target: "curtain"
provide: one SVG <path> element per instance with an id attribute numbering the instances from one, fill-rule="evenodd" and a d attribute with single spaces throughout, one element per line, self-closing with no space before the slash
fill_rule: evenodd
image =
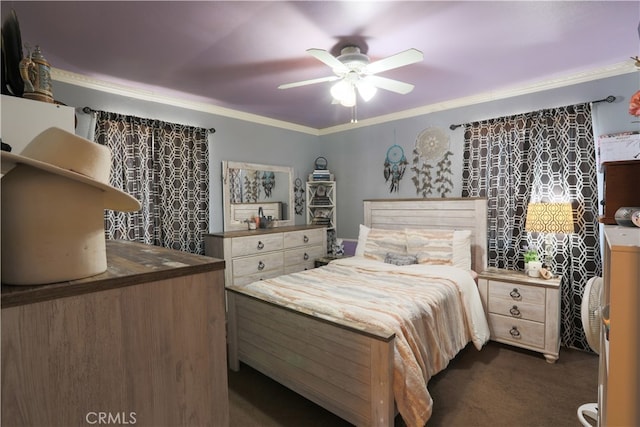
<path id="1" fill-rule="evenodd" d="M 590 104 L 580 104 L 472 123 L 465 125 L 465 146 L 463 164 L 463 197 L 486 197 L 488 201 L 488 261 L 490 266 L 518 270 L 524 269 L 523 254 L 528 247 L 540 251 L 545 245 L 545 236 L 525 232 L 526 207 L 529 202 L 571 202 L 574 214 L 575 234 L 551 236 L 551 269 L 562 277 L 561 326 L 562 345 L 589 350 L 582 327 L 580 309 L 583 290 L 588 279 L 602 274 L 599 235 L 595 148 L 593 135 Z"/>
<path id="2" fill-rule="evenodd" d="M 125 212 L 105 211 L 105 230 L 107 239 L 126 239 L 193 253 L 204 254 L 203 234 L 208 232 L 209 206 L 208 142 L 206 129 L 99 111 L 96 118 L 95 141 L 110 148 L 112 153 L 111 184 L 126 191 L 141 202 L 142 208 L 139 212 Z"/>

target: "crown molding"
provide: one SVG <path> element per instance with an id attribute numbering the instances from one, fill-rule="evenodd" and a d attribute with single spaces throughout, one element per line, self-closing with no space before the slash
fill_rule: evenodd
<path id="1" fill-rule="evenodd" d="M 53 80 L 74 85 L 105 92 L 207 113 L 317 136 L 321 136 L 388 122 L 405 119 L 445 110 L 470 106 L 476 104 L 508 98 L 563 87 L 638 71 L 632 61 L 625 61 L 607 66 L 518 86 L 492 91 L 485 92 L 470 96 L 445 101 L 381 116 L 321 129 L 317 129 L 288 122 L 226 108 L 199 101 L 189 100 L 176 96 L 163 95 L 153 91 L 112 83 L 52 67 L 51 76 Z"/>
<path id="2" fill-rule="evenodd" d="M 361 120 L 355 123 L 347 123 L 332 127 L 320 129 L 320 136 L 346 131 L 387 122 L 405 119 L 440 111 L 469 106 L 486 102 L 498 100 L 559 88 L 639 71 L 630 60 L 607 66 L 555 78 L 542 80 L 531 84 L 514 86 L 510 88 L 492 91 L 432 104 L 387 115 Z"/>
<path id="3" fill-rule="evenodd" d="M 122 96 L 129 97 L 140 100 L 155 102 L 163 104 L 231 118 L 308 134 L 318 136 L 320 131 L 317 129 L 288 122 L 218 106 L 205 102 L 185 99 L 178 96 L 170 96 L 158 93 L 152 90 L 133 88 L 129 86 L 113 83 L 64 70 L 51 67 L 51 78 L 56 81 Z"/>

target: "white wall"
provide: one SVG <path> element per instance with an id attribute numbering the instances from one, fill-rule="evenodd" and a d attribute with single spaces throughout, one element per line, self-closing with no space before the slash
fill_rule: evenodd
<path id="1" fill-rule="evenodd" d="M 330 167 L 336 173 L 338 206 L 337 211 L 338 235 L 343 238 L 357 239 L 359 225 L 363 220 L 363 200 L 375 198 L 394 198 L 417 197 L 415 186 L 411 180 L 412 172 L 408 170 L 400 183 L 399 193 L 390 193 L 383 176 L 383 164 L 387 150 L 394 142 L 402 147 L 410 163 L 416 137 L 426 127 L 436 127 L 445 131 L 450 137 L 451 149 L 453 153 L 454 189 L 450 197 L 461 196 L 462 174 L 462 158 L 464 146 L 463 128 L 451 131 L 448 125 L 465 123 L 550 108 L 598 100 L 613 94 L 618 99 L 613 103 L 597 103 L 593 109 L 596 135 L 631 130 L 640 130 L 639 120 L 628 114 L 628 104 L 630 96 L 640 89 L 640 73 L 633 73 L 547 91 L 479 104 L 467 107 L 441 111 L 421 116 L 335 134 L 322 136 L 322 144 Z"/>
<path id="2" fill-rule="evenodd" d="M 390 193 L 383 176 L 383 165 L 387 149 L 395 143 L 401 146 L 410 163 L 417 135 L 426 127 L 438 127 L 450 135 L 454 186 L 451 197 L 460 197 L 462 176 L 463 129 L 449 130 L 449 124 L 458 124 L 601 99 L 613 94 L 618 99 L 612 104 L 603 103 L 594 105 L 594 126 L 596 135 L 631 130 L 640 130 L 640 125 L 628 112 L 629 97 L 640 88 L 640 73 L 633 73 L 557 89 L 448 110 L 318 137 L 306 134 L 263 125 L 111 94 L 58 82 L 55 83 L 56 99 L 77 108 L 79 123 L 76 133 L 87 136 L 89 117 L 81 112 L 83 106 L 109 111 L 216 129 L 210 139 L 211 183 L 211 211 L 210 232 L 222 231 L 221 160 L 227 160 L 293 166 L 296 176 L 304 181 L 312 169 L 314 159 L 321 155 L 327 158 L 329 169 L 335 174 L 337 183 L 337 213 L 338 237 L 357 239 L 358 226 L 363 220 L 363 199 L 417 197 L 411 171 L 407 170 L 397 193 Z M 296 224 L 304 223 L 304 216 L 296 216 Z"/>

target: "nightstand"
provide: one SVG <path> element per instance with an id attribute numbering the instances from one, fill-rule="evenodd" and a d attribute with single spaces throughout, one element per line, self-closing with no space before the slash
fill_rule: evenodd
<path id="1" fill-rule="evenodd" d="M 495 268 L 490 268 L 478 275 L 478 287 L 489 325 L 492 340 L 528 349 L 543 353 L 548 363 L 553 363 L 559 358 L 560 336 L 560 278 L 547 279 L 530 277 L 521 272 Z"/>

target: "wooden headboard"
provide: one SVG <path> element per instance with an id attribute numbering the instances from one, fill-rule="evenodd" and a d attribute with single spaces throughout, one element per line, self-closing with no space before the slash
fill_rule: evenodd
<path id="1" fill-rule="evenodd" d="M 392 199 L 364 200 L 364 225 L 373 228 L 397 229 L 412 228 L 439 229 L 471 230 L 472 269 L 479 273 L 486 269 L 487 265 L 487 200 L 483 198 L 440 198 L 436 199 Z"/>

